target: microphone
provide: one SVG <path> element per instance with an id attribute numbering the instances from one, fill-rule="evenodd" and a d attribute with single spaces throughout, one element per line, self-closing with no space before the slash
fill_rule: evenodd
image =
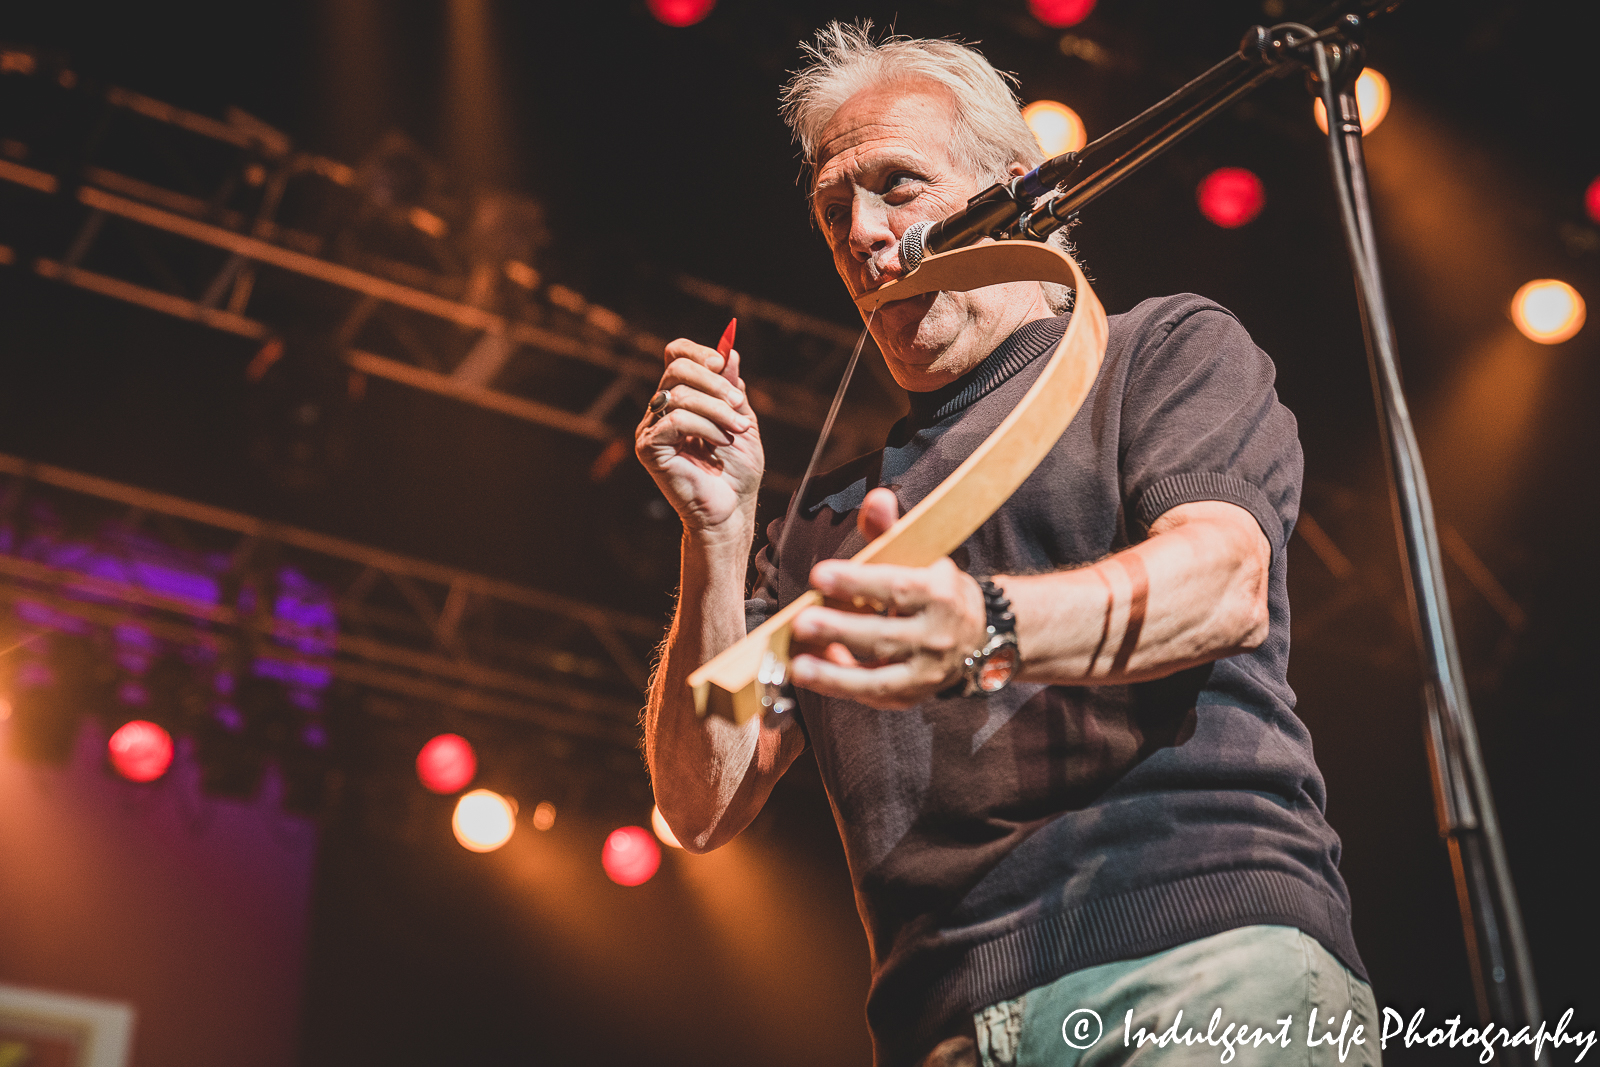
<path id="1" fill-rule="evenodd" d="M 1035 200 L 1052 190 L 1074 170 L 1079 162 L 1078 154 L 1070 152 L 1048 160 L 1032 170 L 1005 183 L 998 183 L 972 197 L 963 209 L 941 220 L 917 222 L 905 232 L 900 240 L 899 253 L 902 264 L 908 272 L 916 269 L 926 256 L 940 253 L 1007 230 Z"/>
<path id="2" fill-rule="evenodd" d="M 1254 26 L 1237 52 L 1152 107 L 1081 149 L 1049 159 L 1033 170 L 1006 183 L 998 183 L 971 198 L 963 209 L 941 220 L 918 222 L 906 231 L 899 242 L 900 260 L 907 272 L 916 270 L 927 256 L 938 254 L 985 237 L 1042 240 L 1068 222 L 1077 210 L 1233 100 L 1254 88 L 1280 61 L 1274 31 Z M 1312 23 L 1319 24 L 1329 15 L 1341 13 L 1345 33 L 1360 29 L 1362 19 L 1387 14 L 1399 6 L 1403 0 L 1330 0 L 1331 7 Z M 1035 201 L 1066 184 L 1076 171 L 1087 166 L 1090 177 L 1037 211 Z M 1316 35 L 1317 40 L 1333 33 L 1331 28 Z M 1286 24 L 1275 29 L 1294 28 L 1298 24 Z"/>

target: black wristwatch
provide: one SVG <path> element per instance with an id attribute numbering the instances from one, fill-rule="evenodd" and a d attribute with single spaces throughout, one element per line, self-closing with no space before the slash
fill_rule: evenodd
<path id="1" fill-rule="evenodd" d="M 965 657 L 963 678 L 937 695 L 941 697 L 991 695 L 1000 692 L 1016 678 L 1022 666 L 1015 626 L 1015 617 L 1003 592 L 988 578 L 978 578 L 978 582 L 984 598 L 986 618 L 985 644 Z"/>

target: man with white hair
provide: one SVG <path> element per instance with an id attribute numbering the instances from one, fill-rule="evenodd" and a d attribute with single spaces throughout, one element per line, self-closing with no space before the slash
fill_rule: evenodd
<path id="1" fill-rule="evenodd" d="M 1271 363 L 1228 312 L 1194 295 L 1149 300 L 1110 321 L 1110 339 L 1093 393 L 1037 471 L 951 558 L 922 569 L 845 562 L 952 472 L 1020 400 L 1066 329 L 1063 294 L 1032 282 L 889 302 L 869 327 L 912 407 L 881 450 L 818 478 L 783 532 L 774 523 L 750 600 L 745 593 L 763 451 L 737 358 L 680 338 L 666 348 L 665 399 L 638 426 L 636 451 L 684 522 L 680 600 L 645 711 L 646 750 L 661 811 L 687 849 L 704 852 L 727 842 L 755 817 L 779 775 L 811 745 L 842 836 L 873 958 L 867 1014 L 879 1065 L 1242 1061 L 1377 1063 L 1375 1008 L 1352 937 L 1337 837 L 1324 821 L 1325 790 L 1289 688 L 1285 548 L 1297 512 L 1302 461 L 1293 416 L 1276 401 Z M 826 26 L 784 94 L 784 112 L 812 172 L 812 212 L 852 298 L 902 275 L 897 240 L 913 223 L 947 217 L 976 192 L 1042 161 L 1007 82 L 973 49 L 947 41 L 872 38 L 869 26 Z M 793 621 L 798 730 L 696 718 L 686 677 L 809 586 L 835 601 L 884 604 L 882 616 L 811 607 Z M 1345 1027 L 1343 1050 L 1320 1039 Z"/>

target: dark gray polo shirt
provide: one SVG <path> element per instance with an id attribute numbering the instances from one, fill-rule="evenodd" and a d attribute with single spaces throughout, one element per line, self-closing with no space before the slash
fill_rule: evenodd
<path id="1" fill-rule="evenodd" d="M 1286 677 L 1290 638 L 1285 549 L 1297 515 L 1302 466 L 1295 419 L 1275 397 L 1273 367 L 1232 314 L 1200 297 L 1186 295 L 1148 301 L 1110 321 L 1110 341 L 1094 390 L 1055 447 L 1014 496 L 953 554 L 973 574 L 1024 574 L 1085 565 L 1142 540 L 1158 515 L 1187 501 L 1226 500 L 1251 512 L 1272 546 L 1269 637 L 1258 649 L 1149 683 L 1091 687 L 1015 684 L 994 697 L 934 700 L 907 711 L 882 711 L 801 691 L 798 710 L 838 823 L 872 953 L 873 981 L 867 1009 L 879 1065 L 909 1064 L 976 1010 L 1081 968 L 1149 954 L 1240 926 L 1267 922 L 1298 927 L 1364 974 L 1350 931 L 1348 894 L 1337 870 L 1340 842 L 1324 819 L 1325 789 Z M 774 568 L 767 549 L 759 562 L 764 576 L 746 612 L 752 626 L 803 591 L 813 562 L 850 556 L 863 546 L 854 517 L 868 489 L 887 485 L 907 511 L 952 472 L 1018 403 L 1066 328 L 1060 317 L 1026 324 L 962 380 L 934 393 L 917 394 L 883 450 L 815 480 Z"/>

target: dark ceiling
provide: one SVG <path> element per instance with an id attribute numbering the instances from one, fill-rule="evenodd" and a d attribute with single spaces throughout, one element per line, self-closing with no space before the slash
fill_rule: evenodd
<path id="1" fill-rule="evenodd" d="M 551 275 L 594 300 L 625 305 L 632 280 L 680 270 L 847 325 L 852 311 L 805 216 L 794 154 L 773 102 L 800 40 L 829 18 L 867 16 L 907 34 L 963 37 L 1021 77 L 1024 97 L 1066 100 L 1098 135 L 1226 55 L 1250 23 L 1270 20 L 1261 3 L 1109 0 L 1071 34 L 1101 46 L 1099 63 L 1068 55 L 1018 0 L 840 4 L 724 0 L 700 26 L 670 30 L 635 3 L 491 4 L 508 139 L 479 159 L 456 153 L 444 59 L 443 2 L 391 0 L 360 39 L 349 38 L 351 2 L 11 4 L 0 17 L 0 40 L 57 50 L 84 74 L 210 115 L 236 104 L 320 152 L 354 162 L 388 128 L 402 129 L 441 158 L 545 202 L 552 231 Z M 1588 893 L 1577 872 L 1598 806 L 1582 786 L 1598 736 L 1588 658 L 1594 646 L 1597 328 L 1551 349 L 1518 338 L 1504 313 L 1512 290 L 1530 277 L 1558 276 L 1600 300 L 1600 232 L 1583 216 L 1583 188 L 1600 173 L 1592 81 L 1597 4 L 1412 0 L 1374 29 L 1370 57 L 1394 85 L 1394 111 L 1368 144 L 1382 245 L 1404 366 L 1441 516 L 1529 617 L 1514 631 L 1462 568 L 1449 572 L 1477 707 L 1550 1015 L 1600 1011 Z M 670 869 L 632 897 L 564 875 L 572 893 L 595 894 L 575 946 L 564 904 L 507 866 L 490 876 L 447 843 L 375 832 L 367 819 L 336 820 L 324 837 L 305 1031 L 306 1064 L 551 1061 L 728 1063 L 863 1062 L 864 958 L 838 848 L 813 772 L 802 766 L 751 837 L 738 884 L 776 897 L 721 903 L 754 912 L 750 928 L 676 910 L 709 901 L 692 874 Z M 1293 680 L 1331 788 L 1330 818 L 1344 838 L 1358 932 L 1381 1002 L 1446 1015 L 1471 1005 L 1445 852 L 1433 833 L 1414 666 L 1360 335 L 1319 140 L 1303 89 L 1291 80 L 1269 87 L 1090 208 L 1077 240 L 1110 312 L 1166 292 L 1194 290 L 1231 307 L 1278 364 L 1280 393 L 1299 418 L 1307 452 L 1306 508 L 1357 568 L 1353 582 L 1339 582 L 1303 541 L 1291 549 L 1297 633 Z M 652 614 L 669 610 L 672 531 L 618 549 L 615 529 L 650 492 L 635 472 L 602 492 L 584 477 L 599 446 L 445 400 L 376 382 L 357 416 L 349 467 L 315 492 L 283 491 L 251 463 L 244 432 L 250 345 L 0 268 L 0 450 Z M 1194 208 L 1197 179 L 1222 164 L 1254 168 L 1267 185 L 1265 213 L 1238 231 L 1215 229 Z M 721 994 L 754 988 L 727 1025 Z M 1305 17 L 1320 6 L 1285 0 L 1280 17 Z"/>

